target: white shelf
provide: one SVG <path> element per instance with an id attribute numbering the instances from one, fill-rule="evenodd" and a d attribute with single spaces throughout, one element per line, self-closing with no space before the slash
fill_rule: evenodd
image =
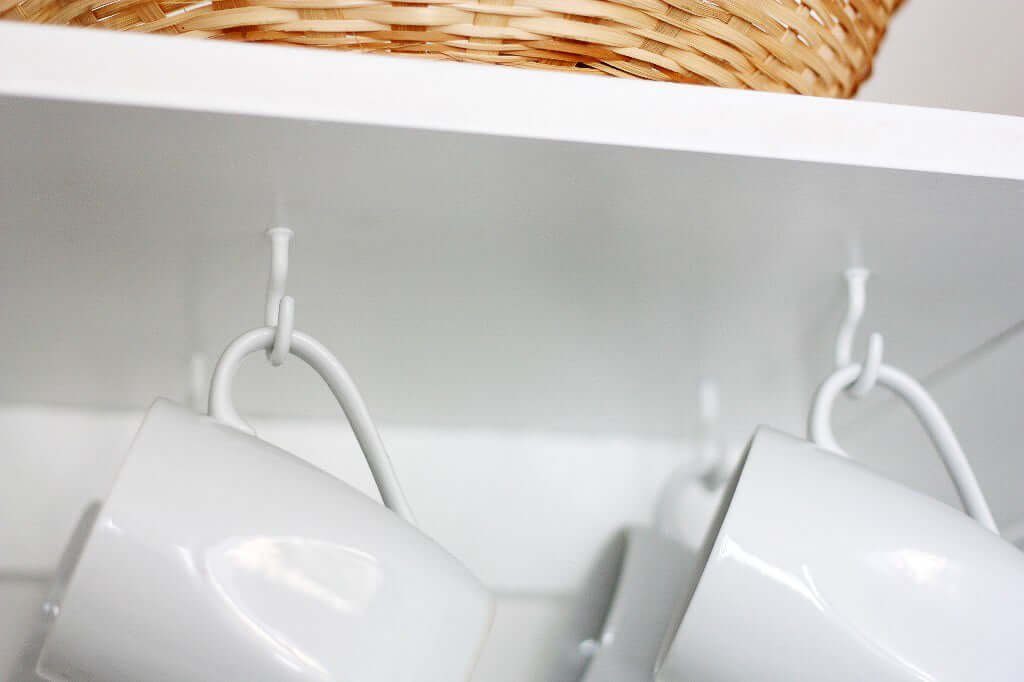
<path id="1" fill-rule="evenodd" d="M 0 93 L 91 102 L 433 130 L 845 164 L 1018 179 L 1024 179 L 1024 118 L 994 115 L 603 78 L 281 47 L 259 46 L 15 24 L 0 25 Z"/>

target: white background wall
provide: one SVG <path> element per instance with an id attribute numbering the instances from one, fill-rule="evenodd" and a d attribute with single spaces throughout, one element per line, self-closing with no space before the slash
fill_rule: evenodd
<path id="1" fill-rule="evenodd" d="M 1024 24 L 1024 4 L 1018 0 L 984 0 L 980 2 L 964 2 L 960 0 L 907 0 L 897 13 L 876 61 L 873 77 L 861 88 L 859 99 L 874 101 L 1017 115 L 1024 115 L 1024 42 L 1021 38 L 1021 28 Z"/>

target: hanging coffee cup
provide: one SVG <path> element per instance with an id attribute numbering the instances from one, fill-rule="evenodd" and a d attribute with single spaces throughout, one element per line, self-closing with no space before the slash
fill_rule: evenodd
<path id="1" fill-rule="evenodd" d="M 659 667 L 658 682 L 757 680 L 763 682 L 826 679 L 832 682 L 918 682 L 925 680 L 1017 682 L 1024 667 L 1024 650 L 1018 640 L 1024 625 L 1024 554 L 986 528 L 951 507 L 880 476 L 853 461 L 791 436 L 762 427 L 755 433 L 729 486 L 698 564 L 700 578 L 678 614 L 678 627 L 667 641 Z"/>
<path id="2" fill-rule="evenodd" d="M 48 680 L 115 682 L 195 682 L 201 680 L 261 682 L 356 680 L 363 682 L 462 682 L 468 679 L 492 619 L 493 601 L 487 590 L 451 555 L 415 528 L 381 441 L 351 378 L 326 348 L 301 332 L 292 332 L 289 350 L 321 373 L 345 411 L 389 509 L 293 455 L 255 437 L 230 403 L 230 385 L 244 356 L 273 347 L 275 330 L 267 326 L 239 337 L 224 352 L 212 380 L 210 416 L 201 416 L 165 400 L 157 400 L 148 412 L 71 577 L 39 659 L 38 672 Z"/>

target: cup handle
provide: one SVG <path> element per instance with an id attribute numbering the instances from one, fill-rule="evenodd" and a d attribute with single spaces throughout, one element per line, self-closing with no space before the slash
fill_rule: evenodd
<path id="1" fill-rule="evenodd" d="M 911 376 L 891 366 L 883 364 L 878 368 L 877 382 L 890 390 L 910 406 L 938 452 L 953 482 L 966 512 L 980 524 L 995 533 L 999 532 L 985 497 L 972 468 L 951 426 L 930 394 Z M 836 440 L 830 424 L 833 404 L 843 390 L 855 384 L 861 373 L 861 365 L 853 364 L 837 370 L 820 385 L 814 397 L 808 421 L 808 438 L 821 447 L 845 455 Z"/>
<path id="2" fill-rule="evenodd" d="M 365 457 L 385 505 L 401 518 L 415 526 L 414 517 L 396 477 L 392 463 L 358 388 L 343 365 L 327 348 L 311 337 L 295 330 L 291 335 L 290 352 L 304 361 L 318 373 L 328 386 L 345 414 Z M 209 415 L 217 421 L 253 435 L 255 431 L 238 413 L 232 403 L 231 392 L 233 381 L 242 360 L 250 354 L 272 348 L 274 344 L 275 330 L 272 326 L 250 330 L 232 341 L 221 355 L 214 371 L 209 394 Z"/>

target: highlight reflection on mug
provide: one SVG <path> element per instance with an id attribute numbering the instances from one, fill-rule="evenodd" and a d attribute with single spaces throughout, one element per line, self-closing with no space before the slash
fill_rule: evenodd
<path id="1" fill-rule="evenodd" d="M 238 619 L 262 639 L 270 643 L 294 666 L 304 669 L 322 669 L 312 651 L 301 651 L 292 646 L 294 641 L 309 641 L 309 633 L 303 625 L 312 622 L 324 622 L 358 615 L 367 610 L 378 591 L 381 581 L 381 571 L 376 558 L 357 549 L 336 544 L 299 537 L 251 537 L 234 539 L 206 550 L 205 561 L 212 586 Z M 306 619 L 282 619 L 278 616 L 283 612 L 294 611 L 297 603 L 305 604 Z M 302 634 L 281 631 L 282 622 L 304 630 Z"/>

